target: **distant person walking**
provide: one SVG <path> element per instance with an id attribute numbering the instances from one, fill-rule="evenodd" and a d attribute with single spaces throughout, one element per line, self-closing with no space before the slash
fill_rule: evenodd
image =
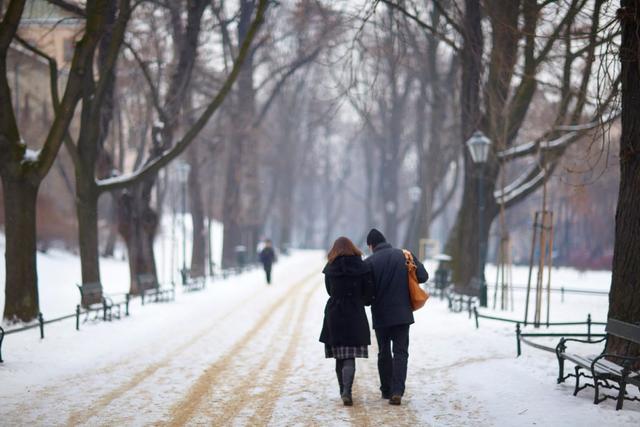
<path id="1" fill-rule="evenodd" d="M 362 253 L 347 237 L 341 237 L 336 240 L 328 254 L 328 261 L 323 270 L 326 289 L 329 296 L 324 313 L 324 318 L 320 341 L 325 344 L 325 358 L 336 358 L 335 369 L 344 406 L 352 406 L 352 389 L 355 373 L 355 358 L 368 358 L 368 346 L 371 342 L 369 325 L 365 310 L 365 305 L 371 305 L 373 285 L 369 266 L 362 260 Z"/>
<path id="2" fill-rule="evenodd" d="M 273 248 L 271 240 L 267 239 L 262 249 L 259 254 L 259 258 L 263 266 L 264 270 L 266 274 L 266 278 L 267 284 L 271 284 L 271 274 L 272 266 L 276 259 L 275 251 Z"/>
<path id="3" fill-rule="evenodd" d="M 404 393 L 407 374 L 409 335 L 409 328 L 414 321 L 409 293 L 408 274 L 405 257 L 403 251 L 392 247 L 386 240 L 383 234 L 376 229 L 372 229 L 367 235 L 367 245 L 373 254 L 364 261 L 371 267 L 374 284 L 374 297 L 371 308 L 373 327 L 375 331 L 379 349 L 378 358 L 378 368 L 381 386 L 382 398 L 389 399 L 389 403 L 393 405 L 400 405 Z M 421 264 L 412 253 L 417 269 L 417 280 L 421 283 L 428 281 L 428 275 L 422 263 Z"/>

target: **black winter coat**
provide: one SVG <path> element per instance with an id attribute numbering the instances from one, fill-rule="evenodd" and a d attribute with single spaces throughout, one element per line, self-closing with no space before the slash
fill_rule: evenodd
<path id="1" fill-rule="evenodd" d="M 341 256 L 325 266 L 324 271 L 326 288 L 329 296 L 324 313 L 324 318 L 320 341 L 331 346 L 358 346 L 370 344 L 370 330 L 368 320 L 365 311 L 365 305 L 371 305 L 373 290 L 373 285 L 369 266 L 358 256 Z"/>
<path id="2" fill-rule="evenodd" d="M 266 246 L 268 247 L 263 248 L 259 255 L 260 260 L 265 267 L 270 267 L 273 263 L 275 260 L 275 252 L 273 248 L 269 246 Z"/>
<path id="3" fill-rule="evenodd" d="M 408 286 L 408 272 L 406 266 L 406 261 L 402 250 L 394 248 L 388 243 L 382 243 L 375 247 L 372 255 L 364 261 L 371 266 L 374 284 L 374 300 L 371 308 L 373 325 L 374 329 L 414 323 L 413 312 L 411 307 Z M 417 267 L 417 278 L 420 283 L 426 282 L 429 276 L 423 264 L 413 255 L 414 261 Z"/>

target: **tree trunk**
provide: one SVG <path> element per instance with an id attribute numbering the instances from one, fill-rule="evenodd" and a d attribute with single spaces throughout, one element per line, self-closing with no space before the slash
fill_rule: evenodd
<path id="1" fill-rule="evenodd" d="M 463 152 L 464 156 L 464 186 L 462 203 L 446 246 L 447 254 L 452 257 L 452 279 L 457 291 L 470 294 L 478 294 L 479 289 L 470 287 L 472 278 L 483 278 L 484 262 L 479 265 L 479 244 L 488 242 L 488 222 L 496 215 L 491 213 L 492 205 L 496 205 L 493 196 L 493 185 L 486 181 L 485 197 L 486 205 L 482 237 L 479 232 L 477 180 L 472 162 L 465 142 L 480 125 L 480 84 L 483 43 L 480 6 L 479 0 L 465 0 L 464 35 L 464 43 L 461 55 L 461 91 L 460 96 Z"/>
<path id="2" fill-rule="evenodd" d="M 465 186 L 462 202 L 454 226 L 451 231 L 445 252 L 452 257 L 451 265 L 452 269 L 452 281 L 455 285 L 457 292 L 469 295 L 478 295 L 479 288 L 471 286 L 473 278 L 484 278 L 484 266 L 486 261 L 490 227 L 498 212 L 498 208 L 493 195 L 493 187 L 487 183 L 485 178 L 484 202 L 485 206 L 482 226 L 479 221 L 479 209 L 478 190 L 476 185 Z M 484 244 L 483 259 L 479 263 L 480 251 L 480 244 Z"/>
<path id="3" fill-rule="evenodd" d="M 190 209 L 193 227 L 192 251 L 190 273 L 192 277 L 201 277 L 206 275 L 205 269 L 206 247 L 206 232 L 204 214 L 204 209 L 202 199 L 202 188 L 199 175 L 199 162 L 197 146 L 192 146 L 190 152 L 190 158 L 189 189 Z"/>
<path id="4" fill-rule="evenodd" d="M 148 185 L 144 183 L 133 186 L 131 190 L 123 191 L 119 200 L 119 231 L 125 242 L 127 248 L 130 271 L 130 294 L 137 295 L 141 292 L 138 288 L 137 276 L 141 274 L 152 274 L 157 280 L 157 273 L 153 245 L 158 224 L 158 216 L 149 206 L 148 202 L 143 195 L 135 195 L 138 191 L 142 192 L 141 186 Z M 154 176 L 152 182 L 156 182 Z"/>
<path id="5" fill-rule="evenodd" d="M 242 236 L 240 222 L 240 201 L 241 171 L 240 165 L 242 152 L 241 142 L 241 138 L 234 137 L 228 145 L 228 152 L 225 188 L 223 207 L 223 222 L 224 228 L 223 235 L 223 256 L 222 263 L 224 268 L 235 265 L 236 263 L 235 247 L 241 243 Z"/>
<path id="6" fill-rule="evenodd" d="M 104 247 L 102 254 L 105 257 L 112 257 L 114 256 L 116 241 L 117 243 L 117 196 L 109 194 L 110 202 L 109 212 L 107 220 L 108 222 L 108 233 L 107 240 Z"/>
<path id="7" fill-rule="evenodd" d="M 293 206 L 295 198 L 295 193 L 298 175 L 299 175 L 296 167 L 297 151 L 296 131 L 293 129 L 294 125 L 294 119 L 288 114 L 280 115 L 280 125 L 282 128 L 282 138 L 280 146 L 281 154 L 279 157 L 280 163 L 278 164 L 279 170 L 276 172 L 280 175 L 276 178 L 275 182 L 278 186 L 280 213 L 279 217 L 280 221 L 280 229 L 279 244 L 282 248 L 290 246 L 291 242 L 293 223 Z M 296 111 L 297 107 L 297 99 L 294 97 L 292 101 L 286 104 L 285 110 Z"/>
<path id="8" fill-rule="evenodd" d="M 76 180 L 77 191 L 76 202 L 76 207 L 78 222 L 78 235 L 81 265 L 82 283 L 87 283 L 100 282 L 99 253 L 98 222 L 98 202 L 99 194 L 95 185 L 95 181 L 78 176 Z M 76 174 L 80 175 L 79 170 Z"/>
<path id="9" fill-rule="evenodd" d="M 5 247 L 6 277 L 4 317 L 5 321 L 30 321 L 37 317 L 39 310 L 36 258 L 36 202 L 39 184 L 24 178 L 17 179 L 10 177 L 2 176 L 4 199 L 5 225 Z"/>
<path id="10" fill-rule="evenodd" d="M 393 159 L 382 159 L 382 177 L 381 184 L 383 200 L 384 220 L 384 229 L 382 231 L 389 243 L 397 245 L 401 244 L 397 240 L 398 221 L 397 219 L 398 195 L 397 164 L 394 157 Z"/>
<path id="11" fill-rule="evenodd" d="M 282 170 L 284 183 L 281 187 L 280 196 L 280 232 L 279 245 L 282 247 L 286 247 L 290 246 L 291 242 L 293 222 L 293 214 L 294 192 L 295 181 L 291 173 L 288 172 L 292 170 L 290 164 L 287 164 L 287 167 Z M 289 157 L 290 153 L 285 155 Z"/>
<path id="12" fill-rule="evenodd" d="M 622 7 L 618 15 L 621 20 L 622 30 L 622 41 L 620 52 L 622 83 L 621 95 L 622 99 L 622 130 L 620 146 L 620 183 L 616 219 L 612 280 L 609 302 L 609 310 L 608 317 L 631 323 L 640 323 L 640 247 L 640 194 L 638 190 L 640 186 L 640 54 L 638 35 L 640 28 L 640 0 L 621 0 Z M 608 342 L 607 351 L 614 353 L 626 350 L 627 341 L 612 336 Z M 630 350 L 634 356 L 640 356 L 640 345 L 634 345 Z"/>
<path id="13" fill-rule="evenodd" d="M 102 79 L 106 79 L 106 86 L 104 99 L 102 105 L 94 105 L 96 94 L 94 76 L 90 73 L 86 73 L 83 85 L 83 99 L 81 117 L 81 125 L 77 145 L 78 164 L 75 165 L 76 187 L 76 209 L 78 221 L 78 234 L 80 254 L 82 284 L 100 282 L 98 220 L 98 201 L 100 193 L 95 182 L 98 156 L 103 155 L 103 161 L 98 172 L 99 177 L 107 176 L 109 172 L 111 161 L 107 161 L 108 154 L 103 151 L 114 109 L 113 95 L 115 84 L 115 77 L 113 68 L 109 68 L 107 59 L 111 41 L 114 36 L 113 29 L 116 18 L 117 5 L 113 1 L 104 12 L 106 21 L 105 33 L 99 44 L 97 58 Z M 82 304 L 87 305 L 101 301 L 102 295 L 98 294 L 89 299 L 83 298 Z"/>

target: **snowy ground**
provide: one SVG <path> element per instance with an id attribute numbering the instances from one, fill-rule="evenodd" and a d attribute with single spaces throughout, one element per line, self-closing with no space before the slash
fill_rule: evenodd
<path id="1" fill-rule="evenodd" d="M 332 360 L 325 360 L 322 345 L 317 342 L 326 298 L 321 273 L 322 253 L 306 251 L 281 260 L 274 269 L 274 286 L 266 286 L 260 270 L 213 283 L 203 292 L 177 295 L 176 302 L 132 307 L 132 316 L 117 322 L 84 324 L 77 333 L 71 320 L 48 326 L 46 340 L 39 341 L 36 330 L 8 336 L 3 347 L 4 364 L 0 365 L 0 425 L 283 425 L 427 425 L 442 426 L 479 425 L 516 426 L 526 425 L 637 426 L 640 422 L 640 404 L 628 401 L 622 411 L 616 412 L 612 401 L 592 405 L 592 391 L 588 389 L 573 397 L 571 384 L 556 385 L 557 365 L 554 355 L 525 346 L 523 357 L 515 358 L 515 339 L 512 326 L 485 320 L 478 331 L 466 315 L 449 313 L 445 303 L 433 298 L 416 315 L 416 324 L 412 327 L 407 391 L 401 407 L 393 407 L 379 397 L 375 357 L 358 360 L 353 408 L 343 407 L 338 396 Z M 567 295 L 564 303 L 552 302 L 552 318 L 561 317 L 583 319 L 589 310 L 598 321 L 606 317 L 606 297 Z M 583 280 L 566 270 L 566 286 L 581 287 L 580 282 L 592 281 L 595 289 L 609 286 L 593 274 Z M 506 317 L 522 317 L 520 306 Z M 116 274 L 106 265 L 103 274 Z"/>

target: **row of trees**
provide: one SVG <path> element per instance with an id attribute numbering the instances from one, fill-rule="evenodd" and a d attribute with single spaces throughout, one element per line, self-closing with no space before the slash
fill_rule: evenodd
<path id="1" fill-rule="evenodd" d="M 616 92 L 620 79 L 609 65 L 620 27 L 611 24 L 614 7 L 601 0 L 540 1 L 536 0 L 435 0 L 431 2 L 383 0 L 347 6 L 340 2 L 201 1 L 193 0 L 171 2 L 87 1 L 84 8 L 63 0 L 45 0 L 80 18 L 84 27 L 68 72 L 59 83 L 56 63 L 41 49 L 20 37 L 18 29 L 25 1 L 0 2 L 3 18 L 0 61 L 3 65 L 0 173 L 3 182 L 7 249 L 6 319 L 30 320 L 37 312 L 35 205 L 37 190 L 64 145 L 75 172 L 74 193 L 78 222 L 83 283 L 99 281 L 99 217 L 110 223 L 104 244 L 112 249 L 116 230 L 126 245 L 134 294 L 137 273 L 156 273 L 153 246 L 174 174 L 160 171 L 181 153 L 190 166 L 188 189 L 193 231 L 192 274 L 203 274 L 206 265 L 206 223 L 216 217 L 224 224 L 224 263 L 235 262 L 234 248 L 241 243 L 252 253 L 260 236 L 267 233 L 278 243 L 310 247 L 327 246 L 338 233 L 363 238 L 369 226 L 381 227 L 391 242 L 417 250 L 419 239 L 429 237 L 436 219 L 452 219 L 446 251 L 454 257 L 454 281 L 462 292 L 475 293 L 471 280 L 479 275 L 478 242 L 488 240 L 490 226 L 502 207 L 511 208 L 526 199 L 550 179 L 568 148 L 577 140 L 593 137 L 617 115 Z M 18 44 L 49 62 L 51 71 L 51 102 L 55 112 L 43 143 L 22 140 L 12 110 L 7 51 Z M 487 183 L 485 225 L 478 227 L 474 168 L 464 143 L 475 130 L 481 130 L 494 142 L 483 179 Z"/>
<path id="2" fill-rule="evenodd" d="M 32 320 L 38 313 L 38 301 L 36 257 L 36 200 L 40 184 L 50 170 L 62 145 L 66 146 L 74 166 L 79 241 L 83 283 L 99 281 L 97 210 L 98 198 L 102 192 L 121 190 L 116 196 L 122 214 L 121 229 L 124 236 L 138 234 L 127 241 L 132 275 L 150 269 L 155 273 L 155 265 L 148 251 L 158 220 L 149 205 L 150 195 L 158 170 L 174 159 L 192 143 L 230 92 L 247 58 L 251 56 L 254 41 L 265 16 L 269 1 L 243 2 L 247 21 L 232 56 L 233 63 L 205 102 L 201 111 L 179 137 L 175 136 L 193 72 L 198 50 L 205 9 L 211 5 L 206 1 L 187 1 L 159 6 L 153 3 L 122 1 L 88 0 L 84 9 L 67 2 L 52 2 L 83 18 L 84 26 L 81 38 L 76 43 L 61 99 L 59 95 L 58 68 L 55 60 L 21 38 L 18 31 L 26 0 L 12 0 L 5 6 L 0 32 L 0 174 L 2 178 L 5 215 L 6 254 L 5 319 Z M 158 70 L 156 85 L 150 88 L 152 98 L 162 124 L 156 132 L 146 160 L 134 172 L 115 177 L 100 176 L 97 167 L 113 116 L 114 92 L 119 60 L 127 46 L 135 56 L 136 42 L 128 29 L 144 24 L 144 14 L 162 13 L 173 28 L 171 43 L 173 53 L 169 70 Z M 12 43 L 20 43 L 35 54 L 45 58 L 50 65 L 51 99 L 54 115 L 45 139 L 41 144 L 26 144 L 22 139 L 16 121 L 8 78 L 7 56 Z M 78 120 L 78 135 L 72 135 L 68 128 L 73 120 Z M 153 77 L 147 68 L 150 84 Z"/>

